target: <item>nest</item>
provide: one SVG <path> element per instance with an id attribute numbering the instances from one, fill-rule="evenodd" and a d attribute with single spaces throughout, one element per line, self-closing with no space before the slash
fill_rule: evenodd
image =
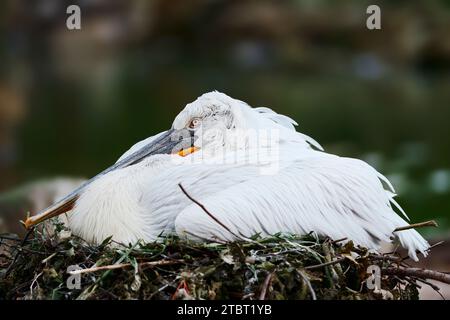
<path id="1" fill-rule="evenodd" d="M 42 230 L 34 230 L 24 241 L 13 235 L 0 236 L 0 299 L 223 299 L 418 299 L 418 289 L 431 275 L 422 273 L 434 271 L 411 268 L 406 264 L 406 259 L 396 254 L 375 254 L 344 239 L 335 241 L 308 236 L 298 236 L 278 234 L 268 238 L 254 237 L 249 241 L 232 242 L 227 244 L 190 242 L 173 237 L 162 238 L 156 242 L 147 243 L 139 242 L 132 246 L 125 246 L 106 239 L 101 245 L 92 245 L 73 235 L 60 224 L 55 224 L 56 231 L 51 237 Z M 433 277 L 449 277 L 445 274 L 436 273 Z"/>

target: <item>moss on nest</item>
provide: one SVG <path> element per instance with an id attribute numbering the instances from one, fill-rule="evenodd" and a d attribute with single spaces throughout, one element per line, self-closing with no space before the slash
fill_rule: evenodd
<path id="1" fill-rule="evenodd" d="M 60 225 L 56 225 L 56 233 L 49 237 L 42 231 L 35 230 L 24 244 L 13 236 L 3 236 L 0 245 L 0 299 L 315 299 L 418 299 L 417 283 L 410 278 L 393 275 L 383 275 L 381 279 L 381 290 L 369 290 L 366 285 L 368 265 L 377 265 L 383 270 L 397 268 L 401 263 L 397 256 L 383 256 L 369 252 L 364 248 L 354 246 L 351 241 L 332 241 L 328 239 L 316 239 L 310 235 L 301 237 L 281 234 L 267 238 L 253 237 L 251 242 L 234 242 L 226 244 L 190 242 L 173 237 L 165 238 L 158 242 L 140 243 L 130 246 L 115 244 L 108 238 L 100 245 L 91 245 L 72 235 Z M 85 270 L 81 275 L 81 288 L 72 290 L 67 287 L 67 280 L 71 275 L 67 273 L 68 267 L 75 265 Z"/>

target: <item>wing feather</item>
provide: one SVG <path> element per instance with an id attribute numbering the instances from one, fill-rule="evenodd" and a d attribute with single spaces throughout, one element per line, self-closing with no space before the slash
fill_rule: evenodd
<path id="1" fill-rule="evenodd" d="M 314 159 L 298 160 L 285 167 L 275 176 L 256 176 L 244 182 L 230 187 L 200 199 L 210 212 L 233 232 L 228 232 L 207 215 L 195 204 L 188 205 L 175 219 L 175 229 L 181 236 L 186 231 L 208 239 L 235 240 L 234 233 L 247 237 L 259 233 L 266 235 L 282 232 L 301 234 L 306 234 L 313 231 L 320 235 L 336 239 L 346 237 L 361 245 L 377 250 L 383 241 L 391 242 L 394 228 L 408 224 L 393 210 L 391 193 L 385 190 L 375 170 L 362 161 L 348 158 L 342 158 L 317 152 L 318 156 Z M 398 235 L 401 242 L 406 245 L 412 258 L 417 260 L 416 249 L 426 255 L 428 244 L 414 229 Z"/>

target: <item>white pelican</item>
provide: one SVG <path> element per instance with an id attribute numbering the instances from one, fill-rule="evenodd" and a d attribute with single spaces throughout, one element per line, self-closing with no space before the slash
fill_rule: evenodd
<path id="1" fill-rule="evenodd" d="M 306 234 L 311 232 L 334 239 L 347 238 L 363 246 L 377 250 L 382 242 L 397 238 L 413 259 L 417 261 L 417 251 L 426 256 L 430 244 L 415 230 L 393 232 L 395 228 L 409 225 L 393 208 L 406 215 L 394 199 L 394 190 L 388 180 L 365 162 L 356 159 L 341 157 L 324 152 L 318 143 L 311 138 L 294 130 L 295 121 L 268 108 L 253 108 L 245 103 L 215 91 L 203 95 L 182 110 L 175 119 L 171 129 L 137 143 L 121 156 L 115 164 L 91 179 L 66 197 L 25 222 L 28 228 L 67 211 L 68 225 L 74 233 L 91 242 L 98 243 L 110 236 L 117 242 L 132 243 L 140 239 L 147 241 L 155 240 L 162 234 L 174 233 L 193 239 L 225 241 L 247 238 L 258 233 L 268 235 L 280 232 Z M 210 214 L 184 194 L 179 185 L 180 183 L 190 196 L 202 204 Z M 258 143 L 252 143 L 256 136 Z"/>

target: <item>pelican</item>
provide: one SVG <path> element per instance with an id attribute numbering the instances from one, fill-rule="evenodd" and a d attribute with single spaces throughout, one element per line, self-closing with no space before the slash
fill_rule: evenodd
<path id="1" fill-rule="evenodd" d="M 412 259 L 418 260 L 417 253 L 426 255 L 430 244 L 414 229 L 396 232 L 394 228 L 408 226 L 408 217 L 395 200 L 395 192 L 389 180 L 366 163 L 357 159 L 342 157 L 324 152 L 320 144 L 310 137 L 295 130 L 297 122 L 266 107 L 253 108 L 244 102 L 215 91 L 204 94 L 186 106 L 176 117 L 170 129 L 137 143 L 121 156 L 115 164 L 92 178 L 64 198 L 24 222 L 28 229 L 47 219 L 66 213 L 69 227 L 73 233 L 92 243 L 99 243 L 110 236 L 117 242 L 128 244 L 141 240 L 153 242 L 165 234 L 174 234 L 198 241 L 229 241 L 247 239 L 256 234 L 266 236 L 281 232 L 302 235 L 312 233 L 334 239 L 346 238 L 369 249 L 378 250 L 383 242 L 399 241 Z"/>

